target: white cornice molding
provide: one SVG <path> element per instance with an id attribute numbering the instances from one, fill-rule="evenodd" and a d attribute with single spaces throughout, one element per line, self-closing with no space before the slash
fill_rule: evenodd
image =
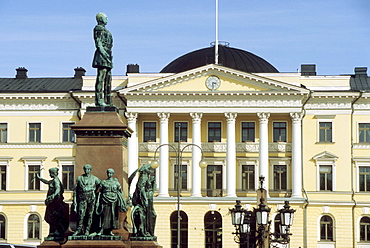
<path id="1" fill-rule="evenodd" d="M 39 144 L 29 144 L 25 143 L 21 144 L 3 143 L 0 144 L 0 149 L 67 149 L 65 148 L 70 149 L 75 148 L 76 144 L 60 144 L 62 143 L 46 144 L 41 143 Z"/>
<path id="2" fill-rule="evenodd" d="M 0 99 L 9 100 L 33 100 L 37 99 L 46 100 L 58 100 L 69 99 L 71 98 L 69 93 L 68 93 L 62 92 L 64 93 L 0 93 Z"/>

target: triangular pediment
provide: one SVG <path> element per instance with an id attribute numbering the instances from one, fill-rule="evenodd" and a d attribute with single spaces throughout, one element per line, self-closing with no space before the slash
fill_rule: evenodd
<path id="1" fill-rule="evenodd" d="M 302 88 L 295 85 L 260 76 L 254 74 L 248 73 L 225 67 L 218 65 L 211 64 L 180 73 L 166 75 L 165 77 L 143 82 L 120 90 L 121 94 L 129 93 L 150 92 L 164 93 L 167 92 L 219 92 L 252 92 L 273 92 L 277 93 L 279 92 L 302 93 L 304 94 L 309 92 L 304 88 Z M 209 82 L 207 85 L 207 79 L 212 76 L 216 76 L 220 82 L 216 85 L 216 89 L 211 88 Z"/>
<path id="2" fill-rule="evenodd" d="M 313 159 L 317 161 L 318 160 L 337 160 L 338 158 L 339 157 L 329 152 L 325 151 L 323 152 L 318 154 L 313 157 Z"/>

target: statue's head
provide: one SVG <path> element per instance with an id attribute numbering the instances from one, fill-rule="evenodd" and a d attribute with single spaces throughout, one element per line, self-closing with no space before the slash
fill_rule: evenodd
<path id="1" fill-rule="evenodd" d="M 96 21 L 100 24 L 107 24 L 108 20 L 107 15 L 105 13 L 101 12 L 97 14 L 96 17 Z"/>
<path id="2" fill-rule="evenodd" d="M 84 165 L 83 170 L 84 168 L 85 173 L 88 174 L 91 172 L 92 168 L 93 167 L 89 164 L 85 164 L 87 165 Z"/>
<path id="3" fill-rule="evenodd" d="M 108 169 L 107 170 L 107 174 L 108 178 L 111 178 L 114 174 L 115 170 L 114 172 L 114 169 L 110 168 Z"/>
<path id="4" fill-rule="evenodd" d="M 49 169 L 49 174 L 52 175 L 58 175 L 59 169 L 60 168 L 54 167 Z"/>

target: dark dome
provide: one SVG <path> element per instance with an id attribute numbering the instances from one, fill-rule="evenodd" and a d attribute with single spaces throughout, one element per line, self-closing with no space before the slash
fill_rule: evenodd
<path id="1" fill-rule="evenodd" d="M 223 66 L 246 72 L 253 73 L 278 73 L 279 71 L 272 65 L 268 62 L 262 58 L 249 52 L 240 49 L 229 47 L 230 46 L 219 45 L 219 64 Z M 177 73 L 185 71 L 206 65 L 214 63 L 214 51 L 215 46 L 205 48 L 188 53 L 174 60 L 162 69 L 160 73 Z"/>

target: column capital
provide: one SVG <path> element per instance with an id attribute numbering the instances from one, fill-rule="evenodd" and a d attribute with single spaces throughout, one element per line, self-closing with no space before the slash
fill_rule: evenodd
<path id="1" fill-rule="evenodd" d="M 131 122 L 132 121 L 136 121 L 138 114 L 139 113 L 133 112 L 125 112 L 125 116 L 127 119 L 127 120 Z"/>
<path id="2" fill-rule="evenodd" d="M 300 122 L 302 120 L 303 114 L 302 112 L 293 112 L 291 113 L 290 114 L 290 115 L 292 119 L 293 122 Z"/>
<path id="3" fill-rule="evenodd" d="M 270 118 L 270 113 L 263 112 L 261 113 L 257 113 L 257 115 L 259 118 L 260 122 L 267 121 L 268 121 L 269 116 Z"/>
<path id="4" fill-rule="evenodd" d="M 203 113 L 193 112 L 189 114 L 191 115 L 190 116 L 192 117 L 193 121 L 200 121 L 202 117 Z"/>
<path id="5" fill-rule="evenodd" d="M 161 113 L 157 113 L 158 117 L 159 117 L 160 121 L 168 121 L 169 117 L 170 117 L 170 113 L 160 112 Z"/>
<path id="6" fill-rule="evenodd" d="M 226 118 L 227 122 L 234 122 L 237 116 L 237 113 L 227 112 L 225 113 L 224 114 Z"/>

